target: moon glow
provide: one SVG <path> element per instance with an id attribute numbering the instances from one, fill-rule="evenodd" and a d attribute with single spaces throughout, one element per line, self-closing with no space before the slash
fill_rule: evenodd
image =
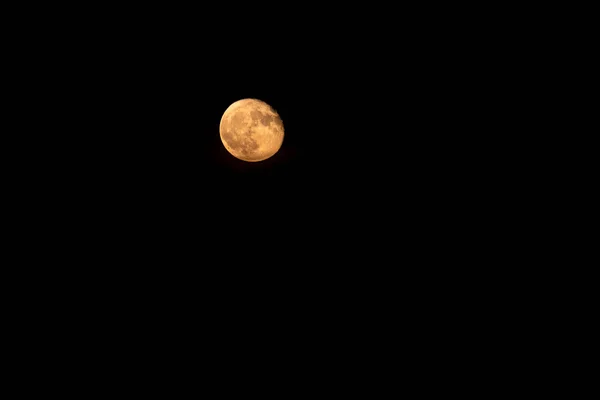
<path id="1" fill-rule="evenodd" d="M 266 160 L 278 152 L 283 142 L 284 134 L 283 124 L 279 115 L 273 108 L 263 101 L 256 99 L 242 99 L 231 104 L 223 114 L 220 124 L 220 137 L 227 151 L 235 157 L 244 161 L 254 162 Z"/>

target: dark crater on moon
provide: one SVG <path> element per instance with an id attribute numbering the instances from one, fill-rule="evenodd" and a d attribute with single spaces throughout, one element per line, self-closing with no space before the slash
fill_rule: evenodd
<path id="1" fill-rule="evenodd" d="M 267 126 L 275 119 L 272 116 L 268 115 L 264 115 L 261 119 L 261 123 L 265 126 Z"/>

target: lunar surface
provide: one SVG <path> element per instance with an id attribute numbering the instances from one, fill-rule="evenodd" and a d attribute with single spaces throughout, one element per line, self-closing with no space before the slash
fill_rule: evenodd
<path id="1" fill-rule="evenodd" d="M 284 134 L 283 123 L 277 112 L 263 101 L 256 99 L 242 99 L 230 105 L 224 113 L 220 123 L 220 137 L 227 151 L 238 159 L 251 162 L 262 161 L 271 157 L 279 150 L 283 142 Z"/>

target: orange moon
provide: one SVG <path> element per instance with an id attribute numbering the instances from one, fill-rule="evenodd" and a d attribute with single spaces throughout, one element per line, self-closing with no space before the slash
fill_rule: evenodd
<path id="1" fill-rule="evenodd" d="M 265 160 L 277 153 L 282 145 L 284 137 L 284 129 L 282 121 L 278 113 L 270 106 L 261 100 L 248 98 L 237 101 L 228 107 L 221 118 L 220 127 L 220 135 L 222 143 L 229 153 L 241 160 L 251 162 L 256 162 Z"/>

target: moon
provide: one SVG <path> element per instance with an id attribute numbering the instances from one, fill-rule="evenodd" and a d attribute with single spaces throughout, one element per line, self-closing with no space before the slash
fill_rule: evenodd
<path id="1" fill-rule="evenodd" d="M 256 162 L 265 160 L 277 153 L 282 145 L 284 137 L 284 129 L 282 121 L 278 113 L 270 106 L 261 100 L 248 98 L 236 101 L 227 108 L 220 121 L 220 136 L 224 146 L 230 154 L 243 161 Z"/>

